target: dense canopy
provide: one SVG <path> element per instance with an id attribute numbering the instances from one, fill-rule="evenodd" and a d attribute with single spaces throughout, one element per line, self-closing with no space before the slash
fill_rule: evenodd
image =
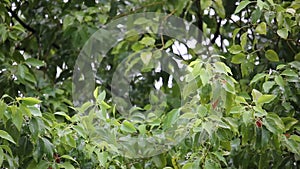
<path id="1" fill-rule="evenodd" d="M 18 0 L 1 0 L 0 9 L 0 168 L 110 168 L 137 168 L 192 169 L 201 168 L 296 168 L 300 165 L 300 0 L 289 1 L 277 0 L 150 0 Z M 110 47 L 105 53 L 101 53 L 106 46 Z"/>

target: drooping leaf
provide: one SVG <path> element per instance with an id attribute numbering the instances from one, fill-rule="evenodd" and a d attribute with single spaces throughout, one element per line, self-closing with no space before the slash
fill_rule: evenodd
<path id="1" fill-rule="evenodd" d="M 242 0 L 244 1 L 241 1 L 235 10 L 234 14 L 236 14 L 240 12 L 242 10 L 248 5 L 252 2 L 247 0 Z"/>
<path id="2" fill-rule="evenodd" d="M 0 130 L 0 137 L 9 141 L 15 144 L 16 144 L 12 137 L 9 135 L 10 134 L 3 130 Z"/>
<path id="3" fill-rule="evenodd" d="M 29 58 L 25 60 L 25 63 L 31 66 L 38 67 L 44 66 L 46 64 L 42 61 L 38 60 L 34 58 Z"/>
<path id="4" fill-rule="evenodd" d="M 130 122 L 126 120 L 124 121 L 123 122 L 120 128 L 123 132 L 133 133 L 137 131 L 134 125 L 135 124 L 133 124 Z"/>
<path id="5" fill-rule="evenodd" d="M 263 123 L 264 123 L 264 124 L 268 130 L 275 134 L 282 134 L 284 131 L 284 124 L 281 119 L 277 114 L 272 113 L 268 113 L 266 117 L 266 118 Z"/>
<path id="6" fill-rule="evenodd" d="M 170 112 L 168 112 L 163 124 L 163 128 L 166 129 L 169 127 L 170 127 L 177 121 L 179 117 L 180 111 L 179 109 L 175 109 L 171 110 Z"/>
<path id="7" fill-rule="evenodd" d="M 16 99 L 19 101 L 23 101 L 24 104 L 29 105 L 33 105 L 41 103 L 41 101 L 36 98 L 31 97 L 27 97 L 23 98 L 19 97 Z"/>
<path id="8" fill-rule="evenodd" d="M 70 121 L 71 119 L 69 115 L 68 115 L 64 112 L 56 112 L 53 114 L 63 116 L 64 117 L 68 120 Z"/>
<path id="9" fill-rule="evenodd" d="M 256 74 L 253 78 L 250 83 L 250 85 L 254 83 L 255 83 L 260 80 L 266 76 L 266 74 L 262 73 L 258 73 L 260 74 Z"/>

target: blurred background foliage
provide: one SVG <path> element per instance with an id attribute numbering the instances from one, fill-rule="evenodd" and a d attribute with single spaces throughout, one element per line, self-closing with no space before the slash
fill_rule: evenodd
<path id="1" fill-rule="evenodd" d="M 117 0 L 63 0 L 1 0 L 0 8 L 0 165 L 4 168 L 166 168 L 175 168 L 297 168 L 300 164 L 300 81 L 300 1 L 264 0 L 253 1 L 243 0 Z M 132 14 L 145 12 L 165 13 L 171 16 L 177 16 L 198 27 L 204 33 L 197 38 L 198 43 L 208 41 L 221 60 L 214 63 L 207 63 L 207 57 L 172 38 L 151 34 L 138 35 L 134 32 L 115 46 L 102 61 L 96 77 L 99 88 L 106 96 L 98 98 L 98 91 L 94 93 L 97 103 L 89 102 L 78 108 L 74 108 L 72 101 L 72 75 L 76 59 L 84 44 L 95 31 L 114 20 Z M 168 85 L 171 78 L 166 72 L 148 69 L 131 81 L 130 101 L 140 109 L 136 112 L 150 109 L 149 93 L 159 81 L 161 91 L 165 92 L 167 99 L 162 103 L 166 108 L 164 114 L 148 121 L 147 127 L 143 129 L 140 123 L 134 119 L 126 120 L 115 111 L 110 92 L 112 75 L 123 59 L 130 53 L 137 53 L 147 48 L 162 49 L 175 54 L 182 62 L 190 67 L 191 74 L 196 77 L 198 88 L 194 91 L 199 99 L 192 99 L 187 106 L 180 107 L 184 114 L 167 113 L 180 106 L 181 92 L 173 79 L 173 85 Z M 193 127 L 181 143 L 170 150 L 154 157 L 139 159 L 129 159 L 112 152 L 112 146 L 108 143 L 99 144 L 88 134 L 91 129 L 87 121 L 89 117 L 79 116 L 91 106 L 96 106 L 109 115 L 118 114 L 111 118 L 111 124 L 121 133 L 130 135 L 157 130 L 164 130 L 165 123 L 172 124 L 181 118 L 192 120 Z M 153 97 L 152 104 L 158 98 Z M 146 21 L 139 20 L 139 25 Z"/>

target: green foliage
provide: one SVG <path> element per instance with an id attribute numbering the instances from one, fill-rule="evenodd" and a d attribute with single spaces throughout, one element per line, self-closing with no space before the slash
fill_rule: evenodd
<path id="1" fill-rule="evenodd" d="M 137 1 L 133 0 L 65 1 L 28 0 L 30 1 L 4 0 L 0 5 L 0 149 L 0 168 L 129 168 L 175 168 L 193 169 L 198 168 L 295 168 L 300 165 L 300 79 L 300 46 L 299 42 L 300 22 L 300 1 L 262 0 L 253 1 L 243 0 L 195 0 Z M 162 50 L 167 50 L 176 53 L 176 39 L 153 34 L 139 34 L 132 30 L 104 57 L 96 73 L 97 88 L 89 93 L 94 97 L 94 101 L 84 103 L 79 107 L 75 107 L 72 102 L 72 75 L 76 58 L 87 39 L 98 29 L 111 21 L 133 13 L 149 11 L 177 16 L 198 27 L 203 33 L 201 40 L 212 42 L 212 47 L 219 55 L 204 57 L 197 45 L 194 49 L 186 45 L 188 57 L 183 54 L 175 54 L 180 61 L 188 67 L 188 71 L 184 78 L 186 83 L 196 81 L 196 87 L 192 84 L 187 86 L 181 91 L 178 84 L 165 71 L 155 71 L 151 61 L 163 57 Z M 134 106 L 130 111 L 131 115 L 128 119 L 119 113 L 111 99 L 110 83 L 117 66 L 127 57 L 134 58 L 126 62 L 129 71 L 137 63 L 132 54 L 139 54 L 143 65 L 140 77 L 134 77 L 131 84 L 130 100 Z M 174 134 L 179 138 L 183 132 L 186 137 L 177 145 L 162 154 L 144 158 L 128 159 L 126 155 L 138 155 L 137 147 L 144 145 L 132 144 L 133 140 L 126 140 L 126 136 L 140 136 L 163 132 L 169 128 L 178 125 L 183 121 L 190 121 L 189 131 L 175 130 Z M 144 27 L 154 30 L 159 29 L 143 18 L 138 18 L 134 21 L 129 21 L 129 25 Z M 124 135 L 123 141 L 128 143 L 125 155 L 118 154 L 116 137 Z M 155 82 L 161 80 L 161 89 L 166 96 L 163 100 L 151 92 Z M 142 113 L 152 111 L 152 104 L 157 104 L 162 109 L 146 114 Z M 100 122 L 99 126 L 92 125 L 95 121 Z M 181 99 L 186 99 L 185 104 L 181 105 Z M 107 140 L 99 143 L 99 137 Z M 167 85 L 172 80 L 172 87 Z M 189 98 L 191 92 L 194 97 Z"/>

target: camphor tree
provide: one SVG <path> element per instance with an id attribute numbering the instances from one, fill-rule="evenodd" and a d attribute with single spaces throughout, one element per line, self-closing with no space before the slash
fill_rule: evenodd
<path id="1" fill-rule="evenodd" d="M 155 0 L 151 1 L 131 0 L 88 0 L 83 2 L 78 0 L 61 1 L 33 0 L 1 0 L 0 9 L 0 162 L 1 168 L 161 168 L 169 169 L 210 168 L 297 168 L 300 164 L 300 78 L 300 1 L 262 0 L 253 1 L 207 0 Z M 88 52 L 93 48 L 100 49 L 119 36 L 119 32 L 124 32 L 120 39 L 108 50 L 95 67 L 78 61 L 80 56 L 99 57 Z M 174 146 L 168 146 L 168 142 L 159 143 L 155 141 L 144 147 L 130 138 L 144 138 L 144 136 L 170 136 L 162 133 L 173 127 L 172 133 L 173 139 L 182 139 Z M 94 70 L 84 76 L 94 79 L 90 85 L 76 76 L 76 70 Z M 182 32 L 174 37 L 159 32 L 161 23 L 169 23 L 169 32 Z M 87 43 L 92 36 L 106 40 L 98 46 L 91 46 Z M 97 31 L 105 29 L 109 24 L 113 28 L 109 34 L 94 35 Z M 186 72 L 176 82 L 177 73 L 185 68 Z M 156 145 L 166 151 L 153 153 Z M 188 38 L 192 35 L 193 39 L 187 43 L 179 38 Z M 131 76 L 127 79 L 118 78 L 118 74 Z M 172 18 L 181 18 L 181 22 L 172 22 Z M 158 20 L 148 16 L 161 16 Z M 180 87 L 180 80 L 185 83 L 184 87 Z M 125 20 L 124 24 L 112 25 Z M 140 34 L 139 29 L 148 31 Z M 139 152 L 153 155 L 139 155 Z M 123 107 L 127 114 L 121 113 Z M 122 89 L 128 89 L 126 95 Z M 74 84 L 76 77 L 79 82 Z M 132 105 L 126 106 L 129 101 Z M 140 158 L 131 158 L 135 155 Z"/>

